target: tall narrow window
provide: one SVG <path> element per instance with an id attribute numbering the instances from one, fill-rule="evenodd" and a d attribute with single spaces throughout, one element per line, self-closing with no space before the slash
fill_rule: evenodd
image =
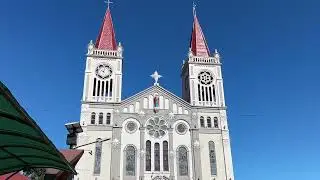
<path id="1" fill-rule="evenodd" d="M 93 87 L 93 96 L 96 96 L 96 78 L 94 78 Z"/>
<path id="2" fill-rule="evenodd" d="M 208 91 L 208 87 L 205 87 L 205 97 L 206 101 L 209 101 L 209 96 L 207 95 L 209 95 Z"/>
<path id="3" fill-rule="evenodd" d="M 205 127 L 204 117 L 202 115 L 200 118 L 200 125 L 201 127 Z"/>
<path id="4" fill-rule="evenodd" d="M 97 94 L 97 96 L 100 96 L 100 80 L 98 80 Z"/>
<path id="5" fill-rule="evenodd" d="M 215 86 L 214 85 L 212 86 L 213 92 L 213 98 L 216 103 L 216 97 L 215 90 Z"/>
<path id="6" fill-rule="evenodd" d="M 217 175 L 217 170 L 216 157 L 215 150 L 215 146 L 213 141 L 210 141 L 209 144 L 209 153 L 210 163 L 211 175 Z"/>
<path id="7" fill-rule="evenodd" d="M 135 149 L 133 146 L 128 146 L 125 151 L 126 163 L 125 168 L 126 172 L 126 176 L 135 176 L 135 168 L 136 170 L 135 163 L 136 159 L 135 152 L 136 154 Z"/>
<path id="8" fill-rule="evenodd" d="M 200 84 L 198 84 L 198 98 L 200 102 L 201 100 L 201 92 L 200 87 L 201 89 Z"/>
<path id="9" fill-rule="evenodd" d="M 106 95 L 104 95 L 105 89 L 104 91 L 105 85 L 105 83 L 106 82 L 102 81 L 101 94 L 102 97 Z"/>
<path id="10" fill-rule="evenodd" d="M 214 128 L 219 128 L 218 123 L 218 118 L 216 117 L 214 117 Z"/>
<path id="11" fill-rule="evenodd" d="M 106 81 L 105 95 L 106 97 L 109 96 L 109 81 Z"/>
<path id="12" fill-rule="evenodd" d="M 147 140 L 149 141 L 146 141 L 146 156 L 145 154 L 146 160 L 146 171 L 151 171 L 151 141 Z"/>
<path id="13" fill-rule="evenodd" d="M 210 128 L 212 127 L 211 118 L 209 117 L 207 117 L 207 127 Z"/>
<path id="14" fill-rule="evenodd" d="M 109 96 L 112 96 L 113 92 L 113 79 L 111 79 L 110 82 L 110 91 Z"/>
<path id="15" fill-rule="evenodd" d="M 202 101 L 206 101 L 205 98 L 204 86 L 202 86 Z"/>
<path id="16" fill-rule="evenodd" d="M 178 165 L 179 172 L 179 176 L 188 176 L 188 153 L 186 148 L 184 147 L 180 147 L 178 150 L 178 158 L 179 162 L 178 160 L 179 166 Z"/>
<path id="17" fill-rule="evenodd" d="M 156 171 L 160 171 L 160 147 L 159 143 L 155 143 L 154 150 L 154 170 Z"/>
<path id="18" fill-rule="evenodd" d="M 96 114 L 97 113 L 93 112 L 91 114 L 91 124 L 95 124 Z"/>
<path id="19" fill-rule="evenodd" d="M 99 113 L 99 124 L 103 124 L 103 113 Z"/>
<path id="20" fill-rule="evenodd" d="M 106 118 L 106 124 L 110 124 L 111 122 L 111 113 L 107 113 Z"/>
<path id="21" fill-rule="evenodd" d="M 163 143 L 163 170 L 165 171 L 169 171 L 168 156 L 168 143 L 169 142 L 165 141 Z"/>
<path id="22" fill-rule="evenodd" d="M 211 87 L 207 87 L 209 88 L 209 99 L 211 103 L 212 101 L 212 91 Z"/>
<path id="23" fill-rule="evenodd" d="M 100 174 L 101 165 L 101 161 L 102 147 L 102 143 L 100 138 L 98 138 L 96 143 L 95 154 L 94 169 L 94 174 Z"/>

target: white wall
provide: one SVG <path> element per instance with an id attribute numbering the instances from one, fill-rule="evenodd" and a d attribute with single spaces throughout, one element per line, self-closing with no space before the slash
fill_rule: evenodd
<path id="1" fill-rule="evenodd" d="M 200 143 L 201 159 L 202 179 L 209 180 L 215 178 L 215 180 L 224 180 L 226 179 L 225 174 L 224 152 L 222 145 L 222 139 L 221 134 L 201 134 L 199 135 Z M 217 167 L 217 176 L 211 176 L 210 164 L 209 151 L 209 147 L 208 145 L 209 141 L 213 141 L 215 144 L 216 157 Z"/>

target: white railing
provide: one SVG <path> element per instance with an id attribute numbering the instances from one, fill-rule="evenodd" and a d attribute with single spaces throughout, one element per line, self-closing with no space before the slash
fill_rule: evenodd
<path id="1" fill-rule="evenodd" d="M 90 55 L 96 56 L 111 57 L 119 57 L 118 51 L 104 50 L 94 49 Z"/>
<path id="2" fill-rule="evenodd" d="M 218 59 L 217 59 L 213 57 L 191 57 L 190 60 L 190 62 L 203 63 L 219 63 Z"/>

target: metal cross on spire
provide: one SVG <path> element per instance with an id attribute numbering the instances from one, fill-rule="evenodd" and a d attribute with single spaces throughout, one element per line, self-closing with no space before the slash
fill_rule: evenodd
<path id="1" fill-rule="evenodd" d="M 155 81 L 154 85 L 156 86 L 160 84 L 158 82 L 159 78 L 163 77 L 159 74 L 158 73 L 156 70 L 151 76 Z"/>
<path id="2" fill-rule="evenodd" d="M 110 8 L 110 4 L 114 3 L 109 0 L 105 0 L 107 1 L 104 1 L 107 5 L 108 10 Z"/>

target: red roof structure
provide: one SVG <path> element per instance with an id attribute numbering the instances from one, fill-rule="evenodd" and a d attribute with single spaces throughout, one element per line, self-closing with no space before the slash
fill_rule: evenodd
<path id="1" fill-rule="evenodd" d="M 23 174 L 18 173 L 14 175 L 13 174 L 15 173 L 10 173 L 8 174 L 7 174 L 0 176 L 0 180 L 6 180 L 9 176 L 10 178 L 10 180 L 29 180 L 29 178 L 28 177 L 21 175 Z M 12 175 L 14 176 L 11 176 Z"/>
<path id="2" fill-rule="evenodd" d="M 65 150 L 60 150 L 60 151 L 67 161 L 74 167 L 78 162 L 82 156 L 84 152 L 84 150 L 77 150 L 71 149 L 67 149 Z M 46 174 L 51 175 L 55 175 L 56 180 L 65 179 L 71 174 L 63 171 L 50 168 L 49 168 L 47 169 L 46 170 Z"/>
<path id="3" fill-rule="evenodd" d="M 194 19 L 193 26 L 190 43 L 190 47 L 193 54 L 193 55 L 198 56 L 205 57 L 209 57 L 210 53 L 208 46 L 206 42 L 205 37 L 202 30 L 197 17 L 195 13 L 194 14 Z"/>
<path id="4" fill-rule="evenodd" d="M 69 149 L 65 150 L 60 150 L 61 153 L 70 164 L 74 167 L 78 162 L 82 156 L 84 152 L 84 150 L 80 150 Z M 68 178 L 68 177 L 73 174 L 64 171 L 51 168 L 47 168 L 46 171 L 46 175 L 50 175 L 55 177 L 56 180 L 63 180 Z M 7 173 L 9 174 L 2 175 L 0 176 L 0 180 L 6 180 L 9 176 L 10 178 L 10 180 L 29 180 L 29 178 L 19 173 L 13 174 L 15 173 Z M 11 176 L 12 175 L 14 176 Z"/>
<path id="5" fill-rule="evenodd" d="M 102 26 L 101 27 L 99 34 L 96 41 L 96 48 L 106 50 L 115 50 L 117 49 L 117 45 L 115 35 L 115 33 L 112 20 L 110 8 L 108 7 L 106 11 Z"/>

